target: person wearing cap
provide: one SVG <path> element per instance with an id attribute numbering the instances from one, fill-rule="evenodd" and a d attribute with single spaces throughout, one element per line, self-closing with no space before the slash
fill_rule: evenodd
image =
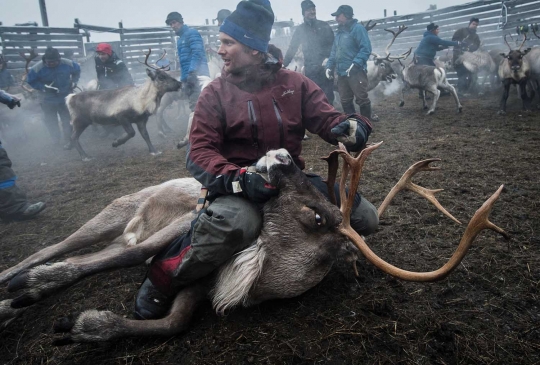
<path id="1" fill-rule="evenodd" d="M 69 149 L 71 145 L 70 141 L 72 129 L 70 123 L 70 115 L 65 103 L 65 97 L 71 93 L 76 86 L 80 76 L 80 67 L 76 62 L 60 57 L 59 51 L 53 47 L 48 47 L 43 55 L 42 60 L 30 68 L 27 77 L 27 83 L 35 89 L 43 92 L 41 100 L 41 107 L 44 114 L 44 122 L 52 138 L 54 143 L 60 143 L 61 139 L 61 135 L 58 123 L 58 117 L 60 117 L 63 133 L 65 143 L 64 148 Z"/>
<path id="2" fill-rule="evenodd" d="M 317 134 L 326 141 L 335 145 L 340 140 L 352 151 L 359 151 L 364 147 L 371 131 L 370 121 L 359 115 L 345 115 L 338 112 L 329 103 L 322 90 L 310 79 L 299 73 L 285 69 L 276 57 L 280 52 L 269 44 L 274 16 L 269 0 L 249 0 L 240 2 L 235 10 L 222 24 L 219 35 L 221 43 L 219 54 L 224 62 L 223 73 L 203 90 L 197 103 L 190 135 L 186 164 L 188 171 L 208 189 L 210 205 L 197 216 L 189 233 L 177 238 L 163 251 L 155 257 L 136 298 L 135 317 L 141 319 L 162 318 L 168 311 L 175 295 L 183 287 L 209 274 L 235 254 L 253 243 L 259 235 L 262 224 L 261 205 L 278 194 L 277 188 L 272 186 L 260 175 L 247 168 L 257 162 L 268 150 L 286 148 L 297 165 L 302 169 L 306 166 L 301 156 L 302 144 L 305 129 Z M 378 225 L 377 210 L 366 199 L 358 197 L 352 219 L 354 228 L 365 235 L 374 231 Z M 308 175 L 313 184 L 328 193 L 322 179 L 315 175 Z"/>
<path id="3" fill-rule="evenodd" d="M 427 29 L 423 36 L 423 38 L 415 51 L 415 59 L 417 64 L 424 65 L 435 66 L 434 59 L 437 52 L 445 49 L 452 46 L 455 47 L 459 47 L 462 43 L 458 41 L 449 41 L 441 39 L 438 35 L 440 30 L 438 25 L 431 23 L 427 27 Z"/>
<path id="4" fill-rule="evenodd" d="M 226 18 L 231 14 L 231 11 L 227 9 L 221 9 L 220 11 L 219 9 L 216 19 L 218 27 L 219 26 L 221 26 Z"/>
<path id="5" fill-rule="evenodd" d="M 342 5 L 332 14 L 338 24 L 338 28 L 329 59 L 326 66 L 326 75 L 328 79 L 334 79 L 334 70 L 338 76 L 338 89 L 343 109 L 346 114 L 355 114 L 354 99 L 360 108 L 360 114 L 370 119 L 372 118 L 371 103 L 368 94 L 367 63 L 372 51 L 371 43 L 366 30 L 354 17 L 352 6 Z"/>
<path id="6" fill-rule="evenodd" d="M 98 90 L 105 90 L 116 89 L 127 86 L 134 86 L 134 81 L 126 65 L 116 54 L 112 49 L 111 45 L 107 43 L 101 43 L 96 46 L 95 66 L 98 82 Z"/>
<path id="7" fill-rule="evenodd" d="M 474 52 L 480 48 L 481 42 L 480 38 L 476 32 L 480 22 L 479 18 L 474 17 L 470 19 L 468 26 L 457 30 L 452 37 L 452 41 L 461 41 L 462 43 L 461 47 L 455 47 L 453 53 L 453 65 L 458 77 L 458 84 L 457 82 L 458 93 L 462 95 L 467 92 L 470 86 L 471 78 L 471 74 L 463 64 L 456 64 L 456 60 L 466 51 L 470 52 Z"/>
<path id="8" fill-rule="evenodd" d="M 331 51 L 334 39 L 334 34 L 329 24 L 316 18 L 316 5 L 310 0 L 304 0 L 301 4 L 302 14 L 305 22 L 296 28 L 285 56 L 283 64 L 287 68 L 301 45 L 304 58 L 305 75 L 317 84 L 324 92 L 330 104 L 333 104 L 334 98 L 334 88 L 333 81 L 326 78 L 325 73 L 325 66 Z"/>
<path id="9" fill-rule="evenodd" d="M 27 201 L 26 195 L 16 184 L 17 177 L 11 167 L 12 163 L 8 156 L 0 140 L 0 219 L 4 221 L 10 221 L 30 219 L 38 215 L 46 207 L 45 203 L 41 202 L 32 204 Z M 0 89 L 0 103 L 7 105 L 11 110 L 17 106 L 20 107 L 20 100 Z"/>
<path id="10" fill-rule="evenodd" d="M 209 71 L 203 40 L 198 31 L 184 24 L 183 18 L 181 14 L 177 12 L 170 12 L 165 21 L 179 37 L 177 41 L 178 54 L 181 68 L 181 76 L 180 80 L 183 84 L 182 89 L 186 96 L 188 97 L 190 109 L 193 111 L 199 95 L 202 89 L 207 83 L 211 81 Z"/>

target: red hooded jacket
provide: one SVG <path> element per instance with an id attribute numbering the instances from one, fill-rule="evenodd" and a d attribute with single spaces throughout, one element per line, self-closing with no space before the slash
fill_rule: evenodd
<path id="1" fill-rule="evenodd" d="M 253 164 L 269 150 L 283 148 L 288 150 L 295 162 L 302 170 L 305 166 L 304 161 L 300 156 L 305 129 L 312 133 L 317 134 L 327 142 L 336 145 L 337 141 L 332 133 L 331 129 L 351 116 L 339 113 L 329 104 L 323 91 L 312 81 L 299 73 L 283 69 L 280 64 L 270 66 L 266 65 L 249 68 L 241 75 L 225 74 L 211 82 L 202 92 L 196 106 L 189 139 L 190 147 L 187 156 L 186 167 L 194 177 L 212 192 L 223 194 L 233 194 L 232 182 L 237 178 L 240 168 Z M 362 122 L 359 126 L 364 128 L 367 136 L 371 131 L 371 126 L 368 120 L 358 115 L 351 115 Z"/>

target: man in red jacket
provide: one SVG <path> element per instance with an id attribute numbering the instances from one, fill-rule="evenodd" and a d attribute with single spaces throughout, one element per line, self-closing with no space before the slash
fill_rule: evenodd
<path id="1" fill-rule="evenodd" d="M 244 168 L 253 164 L 269 150 L 286 148 L 300 169 L 305 167 L 301 157 L 302 141 L 306 129 L 333 144 L 342 141 L 352 151 L 359 151 L 364 147 L 371 131 L 370 121 L 356 114 L 346 115 L 339 113 L 328 102 L 323 91 L 312 81 L 299 73 L 283 69 L 281 62 L 267 52 L 274 16 L 268 0 L 240 1 L 236 10 L 224 22 L 220 29 L 221 46 L 218 52 L 224 62 L 222 75 L 207 86 L 200 95 L 195 109 L 187 158 L 187 170 L 210 191 L 210 206 L 200 213 L 188 234 L 177 239 L 163 252 L 155 257 L 136 299 L 135 316 L 140 319 L 157 319 L 166 315 L 175 296 L 181 288 L 209 274 L 235 254 L 255 242 L 262 226 L 262 204 L 278 194 L 277 189 L 269 185 L 263 177 Z M 364 198 L 358 195 L 351 219 L 352 227 L 364 236 L 371 233 L 378 227 L 377 209 Z M 327 195 L 327 190 L 320 177 L 308 174 L 311 182 Z"/>

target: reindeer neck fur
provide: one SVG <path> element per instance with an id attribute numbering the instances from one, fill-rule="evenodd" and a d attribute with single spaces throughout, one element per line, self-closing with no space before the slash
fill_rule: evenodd
<path id="1" fill-rule="evenodd" d="M 138 113 L 142 114 L 146 113 L 153 114 L 158 110 L 162 96 L 163 98 L 163 93 L 159 93 L 152 80 L 148 79 L 141 87 L 137 88 L 136 97 L 137 100 L 134 104 L 135 109 Z"/>

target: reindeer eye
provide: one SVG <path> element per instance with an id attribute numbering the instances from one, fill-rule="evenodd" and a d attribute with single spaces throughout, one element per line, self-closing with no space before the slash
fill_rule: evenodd
<path id="1" fill-rule="evenodd" d="M 315 216 L 315 220 L 317 225 L 320 226 L 324 225 L 324 220 L 320 215 L 316 213 Z"/>

